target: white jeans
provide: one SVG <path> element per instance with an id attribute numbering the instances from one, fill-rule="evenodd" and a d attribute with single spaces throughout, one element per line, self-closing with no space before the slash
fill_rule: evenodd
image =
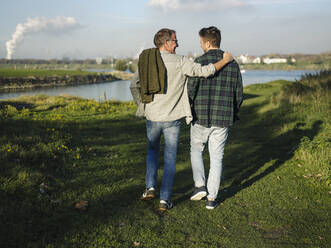
<path id="1" fill-rule="evenodd" d="M 193 175 L 194 182 L 196 187 L 205 186 L 205 174 L 203 160 L 203 151 L 206 143 L 208 142 L 209 153 L 210 157 L 210 167 L 207 184 L 208 198 L 216 199 L 218 192 L 220 184 L 222 171 L 222 162 L 224 151 L 225 144 L 228 136 L 228 128 L 213 127 L 209 128 L 196 124 L 191 126 L 191 160 Z"/>

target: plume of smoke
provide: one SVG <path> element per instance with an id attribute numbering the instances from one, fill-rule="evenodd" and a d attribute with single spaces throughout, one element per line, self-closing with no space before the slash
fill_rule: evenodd
<path id="1" fill-rule="evenodd" d="M 25 35 L 32 33 L 46 32 L 55 33 L 60 33 L 69 32 L 81 26 L 79 25 L 75 19 L 76 18 L 70 17 L 59 16 L 53 19 L 48 19 L 44 17 L 28 18 L 26 22 L 22 24 L 21 23 L 17 24 L 16 29 L 12 36 L 11 40 L 7 41 L 6 44 L 7 55 L 6 58 L 11 59 L 17 45 L 23 40 Z"/>

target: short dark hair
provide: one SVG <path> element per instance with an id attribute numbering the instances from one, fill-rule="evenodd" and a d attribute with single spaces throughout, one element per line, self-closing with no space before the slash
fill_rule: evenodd
<path id="1" fill-rule="evenodd" d="M 170 41 L 171 40 L 171 36 L 173 33 L 177 33 L 174 30 L 166 28 L 163 28 L 156 33 L 154 37 L 154 43 L 157 48 L 160 48 L 166 41 Z"/>
<path id="2" fill-rule="evenodd" d="M 209 41 L 213 47 L 215 47 L 219 48 L 221 43 L 221 31 L 217 28 L 213 26 L 206 28 L 202 28 L 199 32 L 199 36 L 205 40 L 205 41 Z"/>

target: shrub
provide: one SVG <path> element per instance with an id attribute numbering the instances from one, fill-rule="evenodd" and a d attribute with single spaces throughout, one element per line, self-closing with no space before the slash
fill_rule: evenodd
<path id="1" fill-rule="evenodd" d="M 295 82 L 283 85 L 279 93 L 273 96 L 273 103 L 279 103 L 294 104 L 301 103 L 305 101 L 310 101 L 312 100 L 316 102 L 329 102 L 329 94 L 331 87 L 331 70 L 327 70 L 325 71 L 321 71 L 316 74 L 306 74 L 302 76 L 300 80 Z"/>
<path id="2" fill-rule="evenodd" d="M 9 118 L 17 114 L 18 113 L 17 109 L 13 106 L 9 105 L 5 105 L 4 107 L 1 107 L 0 112 L 0 118 L 4 119 Z"/>
<path id="3" fill-rule="evenodd" d="M 129 65 L 129 69 L 131 73 L 135 73 L 137 69 L 137 64 L 132 63 Z"/>
<path id="4" fill-rule="evenodd" d="M 115 69 L 120 71 L 124 71 L 128 69 L 127 62 L 124 60 L 117 60 L 114 67 Z"/>

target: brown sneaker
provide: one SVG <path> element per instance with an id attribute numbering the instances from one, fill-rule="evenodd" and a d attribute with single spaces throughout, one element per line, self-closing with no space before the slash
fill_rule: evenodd
<path id="1" fill-rule="evenodd" d="M 165 211 L 172 208 L 173 207 L 173 203 L 172 202 L 168 200 L 169 201 L 161 200 L 160 199 L 159 210 L 161 211 Z"/>
<path id="2" fill-rule="evenodd" d="M 149 188 L 145 190 L 142 195 L 140 199 L 143 200 L 150 200 L 154 198 L 155 198 L 155 189 L 153 188 Z"/>

